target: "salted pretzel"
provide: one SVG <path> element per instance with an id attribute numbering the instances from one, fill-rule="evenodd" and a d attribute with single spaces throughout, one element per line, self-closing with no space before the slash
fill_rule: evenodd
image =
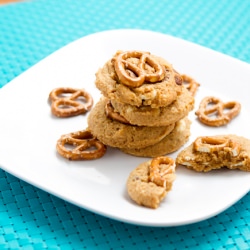
<path id="1" fill-rule="evenodd" d="M 235 101 L 231 101 L 226 103 L 223 103 L 220 99 L 215 97 L 209 96 L 210 97 L 205 97 L 201 102 L 199 108 L 195 113 L 195 114 L 201 122 L 209 126 L 222 126 L 230 122 L 234 117 L 238 115 L 241 109 L 241 104 Z"/>
<path id="2" fill-rule="evenodd" d="M 78 89 L 66 87 L 65 88 L 61 87 L 63 88 L 57 88 L 51 91 L 49 95 L 49 99 L 50 99 L 52 103 L 51 106 L 51 110 L 54 115 L 60 117 L 67 117 L 74 116 L 85 113 L 90 110 L 93 104 L 93 100 L 90 94 L 83 89 Z M 72 94 L 68 96 L 67 95 L 67 94 Z"/>
<path id="3" fill-rule="evenodd" d="M 60 155 L 70 160 L 91 160 L 95 159 L 100 158 L 105 154 L 106 150 L 106 146 L 92 135 L 90 131 L 86 130 L 81 130 L 83 131 L 79 131 L 63 135 L 61 137 L 57 142 L 56 147 L 57 150 Z M 74 147 L 71 149 L 67 148 L 66 146 Z"/>
<path id="4" fill-rule="evenodd" d="M 164 67 L 151 56 L 149 52 L 133 51 L 127 51 L 125 52 L 119 52 L 113 60 L 114 64 L 115 70 L 120 81 L 125 85 L 132 87 L 140 87 L 145 81 L 147 82 L 154 83 L 162 80 L 165 76 L 165 71 Z M 154 69 L 154 73 L 147 73 L 146 68 L 146 63 Z M 130 58 L 135 58 L 139 59 L 139 63 L 137 65 L 129 61 Z"/>
<path id="5" fill-rule="evenodd" d="M 210 136 L 206 136 L 204 137 L 198 137 L 194 142 L 193 147 L 195 151 L 207 153 L 212 153 L 221 151 L 228 152 L 231 156 L 235 157 L 240 153 L 241 149 L 241 148 L 240 144 L 230 139 L 226 138 L 221 138 Z"/>
<path id="6" fill-rule="evenodd" d="M 109 118 L 125 124 L 130 124 L 128 120 L 127 122 L 127 119 L 126 119 L 117 112 L 115 112 L 113 107 L 110 101 L 111 100 L 109 100 L 106 105 L 105 108 L 106 116 Z"/>
<path id="7" fill-rule="evenodd" d="M 166 187 L 168 179 L 167 177 L 169 174 L 173 174 L 175 170 L 175 162 L 172 158 L 165 156 L 160 156 L 162 157 L 157 157 L 152 159 L 149 169 L 149 181 L 154 182 L 155 184 L 159 186 Z"/>
<path id="8" fill-rule="evenodd" d="M 181 76 L 183 81 L 183 85 L 188 89 L 192 96 L 195 96 L 196 93 L 198 88 L 200 85 L 199 83 L 194 80 L 194 79 L 187 75 L 183 74 Z"/>

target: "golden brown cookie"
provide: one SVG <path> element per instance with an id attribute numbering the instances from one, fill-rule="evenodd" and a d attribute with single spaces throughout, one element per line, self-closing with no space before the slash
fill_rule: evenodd
<path id="1" fill-rule="evenodd" d="M 155 144 L 161 140 L 167 135 L 174 129 L 174 124 L 169 125 L 167 126 L 155 127 L 135 126 L 126 124 L 107 118 L 105 111 L 105 106 L 108 100 L 103 97 L 99 101 L 95 106 L 90 112 L 88 118 L 88 130 L 99 140 L 106 145 L 113 147 L 139 148 L 144 147 Z"/>
<path id="2" fill-rule="evenodd" d="M 144 206 L 151 208 L 157 208 L 162 200 L 164 199 L 167 194 L 172 188 L 173 183 L 176 177 L 175 174 L 175 163 L 173 159 L 166 157 L 161 157 L 160 159 L 156 158 L 146 162 L 142 163 L 130 173 L 127 182 L 127 190 L 130 198 L 138 204 Z M 162 182 L 157 182 L 156 180 L 159 175 L 163 181 L 164 185 L 162 185 Z M 156 163 L 152 167 L 152 162 Z"/>
<path id="3" fill-rule="evenodd" d="M 218 135 L 214 136 L 209 136 L 199 137 L 190 145 L 178 154 L 176 159 L 176 163 L 183 165 L 190 169 L 200 172 L 206 172 L 210 171 L 214 169 L 219 169 L 225 167 L 232 169 L 237 169 L 245 171 L 250 171 L 250 140 L 240 136 L 234 135 Z"/>
<path id="4" fill-rule="evenodd" d="M 114 108 L 114 110 L 124 117 L 128 121 L 132 124 L 143 126 L 165 126 L 170 124 L 175 123 L 179 120 L 188 115 L 188 114 L 194 107 L 194 98 L 183 85 L 180 95 L 178 95 L 176 100 L 166 107 L 152 108 L 149 106 L 144 106 L 138 107 L 133 105 L 125 104 L 112 99 L 111 103 Z"/>
<path id="5" fill-rule="evenodd" d="M 191 121 L 186 117 L 176 123 L 174 130 L 168 135 L 163 138 L 162 140 L 155 144 L 142 148 L 121 148 L 122 151 L 128 154 L 144 157 L 155 157 L 168 154 L 173 152 L 177 150 L 187 142 L 190 135 L 190 127 Z"/>
<path id="6" fill-rule="evenodd" d="M 146 81 L 139 87 L 131 87 L 124 84 L 120 81 L 114 66 L 117 53 L 113 58 L 106 62 L 103 67 L 98 70 L 96 74 L 96 80 L 95 82 L 96 86 L 101 92 L 107 98 L 132 105 L 138 106 L 150 106 L 154 108 L 166 106 L 173 102 L 176 98 L 181 88 L 181 83 L 179 75 L 168 62 L 161 58 L 153 55 L 151 55 L 153 59 L 163 66 L 164 70 L 164 78 L 160 81 L 151 83 Z M 140 60 L 137 58 L 131 58 L 127 60 L 137 67 Z M 152 68 L 147 65 L 146 70 L 152 73 Z"/>

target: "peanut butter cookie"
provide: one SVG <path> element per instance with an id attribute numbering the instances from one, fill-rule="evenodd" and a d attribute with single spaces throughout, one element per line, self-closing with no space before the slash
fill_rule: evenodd
<path id="1" fill-rule="evenodd" d="M 173 68 L 171 64 L 164 60 L 164 59 L 146 52 L 130 51 L 132 52 L 124 52 L 131 55 L 124 59 L 120 59 L 120 55 L 122 52 L 117 52 L 115 56 L 105 63 L 104 66 L 97 71 L 95 84 L 104 96 L 112 100 L 115 100 L 124 103 L 137 106 L 148 106 L 155 108 L 169 105 L 176 99 L 178 94 L 181 90 L 182 78 Z M 124 82 L 126 78 L 124 77 L 131 78 L 132 82 L 137 80 L 138 74 L 143 70 L 145 76 L 141 85 L 137 87 L 129 86 Z M 161 68 L 164 70 L 160 72 L 160 76 L 155 78 L 154 76 Z M 124 65 L 116 68 L 117 60 L 121 60 L 122 60 L 119 65 Z M 118 71 L 121 67 L 121 73 L 125 74 L 122 79 Z M 149 74 L 153 78 L 146 78 Z M 143 67 L 142 64 L 142 58 L 146 58 L 148 58 L 143 60 Z"/>
<path id="2" fill-rule="evenodd" d="M 139 107 L 132 105 L 122 103 L 112 99 L 111 103 L 114 108 L 114 110 L 124 117 L 127 121 L 133 124 L 141 126 L 165 126 L 170 124 L 175 123 L 179 120 L 188 115 L 188 114 L 194 107 L 194 98 L 183 85 L 180 95 L 178 95 L 176 100 L 169 105 L 164 107 L 154 108 L 149 107 L 151 106 L 143 106 Z"/>
<path id="3" fill-rule="evenodd" d="M 172 188 L 173 183 L 176 177 L 175 174 L 175 164 L 174 160 L 168 157 L 158 157 L 146 162 L 142 163 L 130 173 L 127 182 L 127 189 L 128 193 L 132 200 L 136 202 L 137 204 L 151 208 L 157 208 L 161 202 Z"/>
<path id="4" fill-rule="evenodd" d="M 165 136 L 162 140 L 155 144 L 142 148 L 121 148 L 122 151 L 128 154 L 144 157 L 155 157 L 168 154 L 173 152 L 177 150 L 187 142 L 190 135 L 190 124 L 191 124 L 190 120 L 186 117 L 176 123 L 174 130 L 168 135 Z"/>
<path id="5" fill-rule="evenodd" d="M 250 140 L 240 136 L 234 135 L 217 135 L 215 136 L 209 136 L 199 137 L 190 145 L 185 149 L 179 153 L 176 159 L 176 163 L 183 165 L 190 169 L 200 172 L 206 172 L 210 171 L 214 169 L 219 169 L 225 167 L 229 169 L 237 169 L 245 171 L 250 171 Z"/>
<path id="6" fill-rule="evenodd" d="M 116 147 L 121 148 L 121 147 L 132 148 L 140 148 L 149 146 L 154 144 L 160 141 L 174 129 L 175 123 L 167 126 L 156 127 L 136 126 L 122 123 L 116 120 L 108 118 L 105 112 L 105 106 L 109 99 L 102 97 L 96 105 L 92 109 L 89 114 L 88 119 L 88 130 L 99 140 L 104 144 L 112 147 Z"/>

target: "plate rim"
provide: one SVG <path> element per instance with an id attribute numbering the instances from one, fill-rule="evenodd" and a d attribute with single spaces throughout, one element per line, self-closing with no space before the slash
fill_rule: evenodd
<path id="1" fill-rule="evenodd" d="M 40 186 L 33 182 L 29 179 L 22 177 L 15 173 L 15 171 L 10 171 L 13 169 L 5 168 L 1 163 L 1 168 L 7 172 L 36 187 L 40 189 L 56 196 L 73 204 L 81 207 L 85 209 L 115 220 L 124 222 L 137 225 L 148 226 L 152 226 L 156 227 L 158 226 L 163 227 L 185 225 L 190 224 L 204 220 L 212 217 L 224 211 L 238 201 L 234 201 L 225 208 L 224 208 L 212 215 L 211 214 L 201 219 L 193 220 L 184 223 L 173 223 L 169 225 L 165 223 L 161 224 L 162 223 L 152 224 L 144 223 L 140 222 L 140 223 L 129 220 L 123 219 L 119 217 L 110 215 L 111 214 L 102 213 L 98 210 L 91 209 L 86 206 L 78 205 L 75 201 L 71 201 L 62 196 L 58 195 L 58 193 L 54 193 L 49 189 Z M 149 30 L 131 29 L 113 29 L 115 30 L 110 30 L 93 33 L 82 37 L 75 40 L 60 48 L 40 61 L 35 64 L 5 85 L 1 89 L 5 89 L 5 87 L 10 86 L 11 83 L 18 80 L 20 76 L 21 76 L 30 70 L 35 66 L 40 64 L 41 61 L 48 60 L 48 57 L 52 56 L 59 51 L 71 45 L 80 40 L 88 38 L 89 39 L 94 36 L 106 33 L 107 34 L 119 32 L 141 32 L 160 35 L 165 37 L 169 37 L 172 39 L 178 39 L 186 43 L 193 45 L 198 46 L 204 49 L 210 50 L 223 56 L 223 57 L 227 57 L 240 63 L 245 64 L 249 67 L 247 63 L 238 59 L 222 53 L 189 41 L 187 41 L 181 38 L 171 36 L 167 34 L 162 33 Z M 249 192 L 250 186 L 249 189 L 237 200 L 239 200 Z"/>

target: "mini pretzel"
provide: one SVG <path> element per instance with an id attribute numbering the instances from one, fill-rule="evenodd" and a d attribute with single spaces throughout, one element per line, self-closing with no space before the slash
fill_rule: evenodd
<path id="1" fill-rule="evenodd" d="M 212 153 L 221 151 L 228 152 L 234 157 L 236 156 L 240 153 L 241 149 L 240 145 L 236 142 L 230 139 L 224 138 L 220 138 L 205 136 L 207 137 L 198 137 L 194 142 L 193 146 L 195 151 L 208 153 Z"/>
<path id="2" fill-rule="evenodd" d="M 188 89 L 192 96 L 195 96 L 196 93 L 198 88 L 200 85 L 199 83 L 194 80 L 194 79 L 187 75 L 183 74 L 181 76 L 183 81 L 183 85 Z"/>
<path id="3" fill-rule="evenodd" d="M 241 109 L 241 106 L 239 102 L 233 101 L 225 103 L 222 102 L 219 98 L 213 97 L 209 96 L 211 97 L 205 97 L 201 102 L 199 108 L 195 113 L 200 121 L 205 124 L 211 126 L 221 126 L 226 124 L 230 122 L 234 117 L 238 115 Z M 228 112 L 224 112 L 225 109 Z"/>
<path id="4" fill-rule="evenodd" d="M 74 116 L 85 113 L 90 110 L 93 104 L 93 100 L 90 94 L 85 91 L 84 89 L 64 88 L 56 88 L 50 92 L 49 98 L 52 102 L 51 106 L 51 110 L 54 115 L 60 117 L 67 117 Z M 62 94 L 72 94 L 68 97 L 60 97 L 60 95 L 64 95 Z M 81 100 L 77 101 L 80 97 L 84 97 L 84 102 L 80 101 Z"/>
<path id="5" fill-rule="evenodd" d="M 113 107 L 110 101 L 106 103 L 105 109 L 106 115 L 107 117 L 122 123 L 126 124 L 130 124 L 126 119 L 117 112 L 115 112 Z"/>
<path id="6" fill-rule="evenodd" d="M 101 157 L 105 154 L 106 150 L 106 146 L 98 140 L 92 135 L 90 131 L 86 130 L 81 130 L 83 131 L 74 132 L 69 134 L 63 135 L 61 137 L 57 142 L 56 148 L 59 154 L 65 158 L 69 159 L 70 160 L 89 160 L 96 159 Z M 73 150 L 68 149 L 65 147 L 67 145 L 74 146 Z"/>
<path id="7" fill-rule="evenodd" d="M 153 83 L 160 81 L 165 77 L 165 72 L 164 67 L 153 58 L 148 52 L 132 51 L 128 51 L 126 52 L 122 52 L 118 54 L 114 60 L 114 66 L 119 79 L 122 83 L 128 86 L 133 87 L 140 87 L 145 81 Z M 155 72 L 153 73 L 147 73 L 146 70 L 146 63 L 153 68 Z M 139 61 L 138 65 L 128 61 L 129 58 L 138 58 Z"/>
<path id="8" fill-rule="evenodd" d="M 164 156 L 160 157 L 157 157 L 152 159 L 151 164 L 149 170 L 149 180 L 159 186 L 166 187 L 167 183 L 167 175 L 172 174 L 174 173 L 175 169 L 175 162 L 172 158 Z"/>

